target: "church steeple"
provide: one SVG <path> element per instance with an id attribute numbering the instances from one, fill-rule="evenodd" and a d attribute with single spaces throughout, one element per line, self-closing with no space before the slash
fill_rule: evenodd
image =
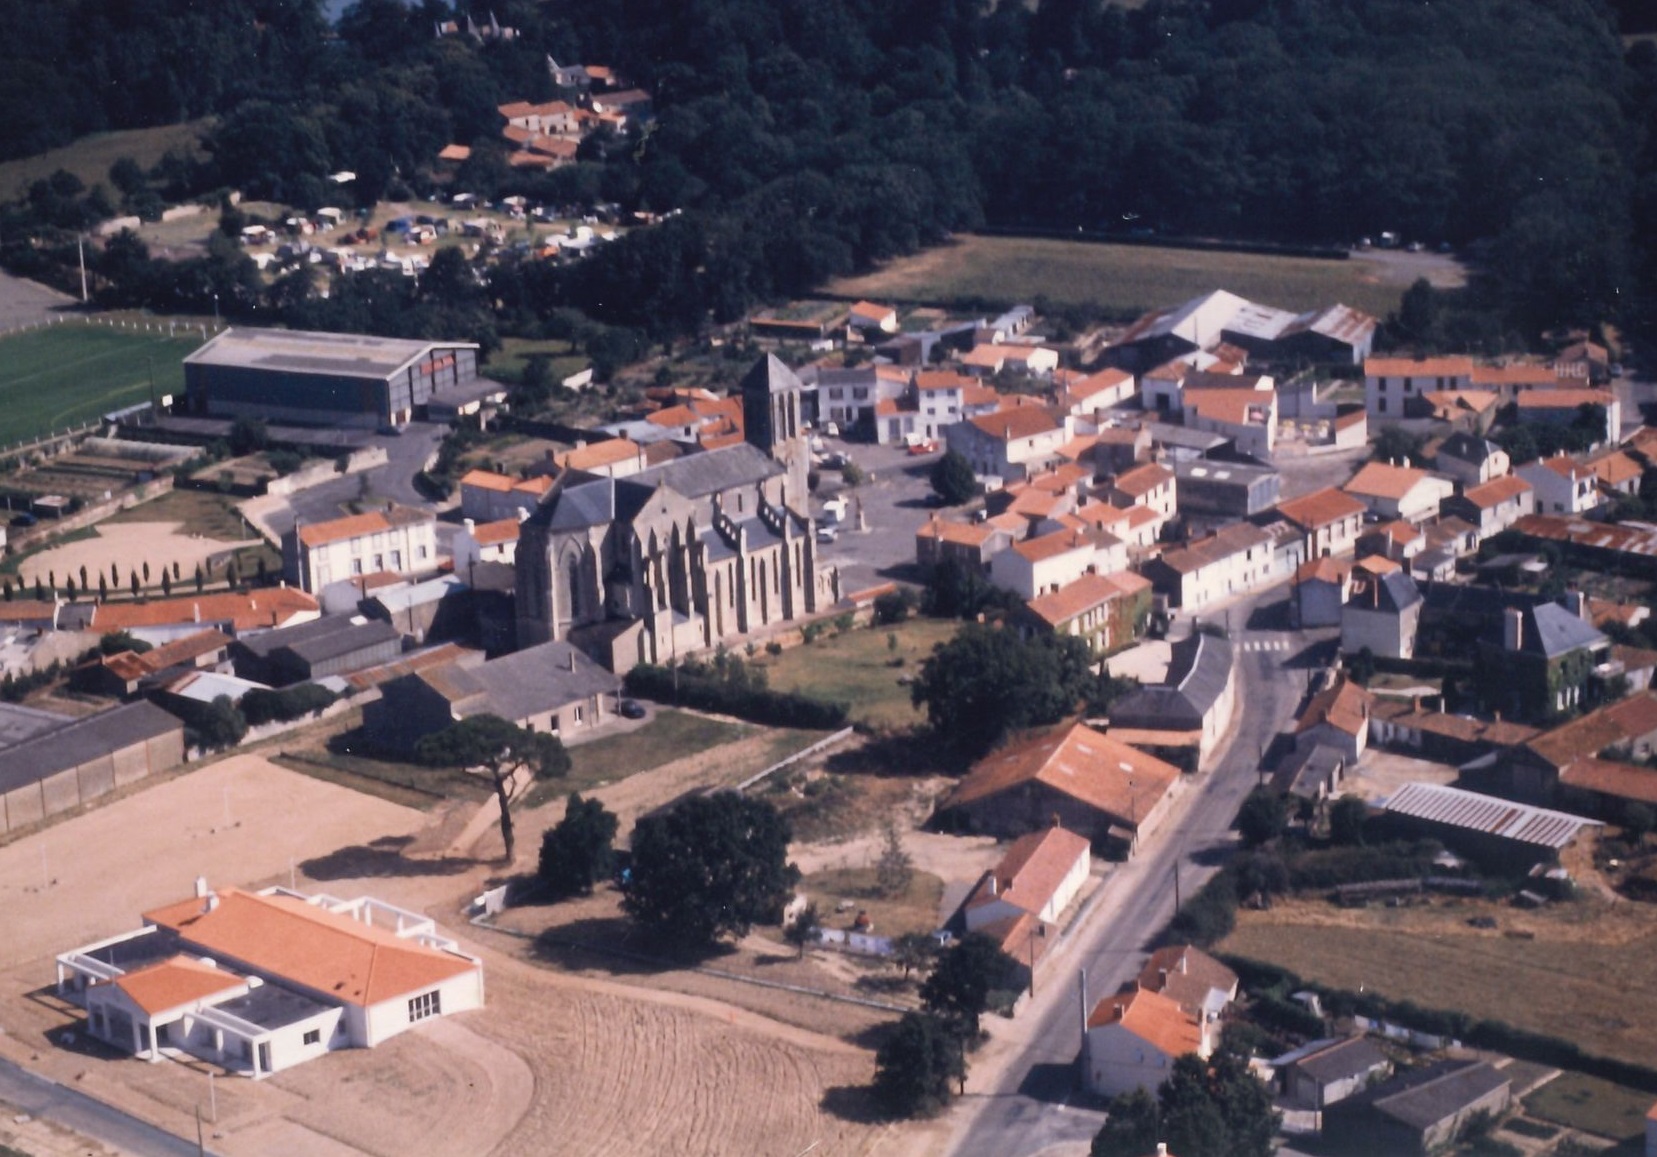
<path id="1" fill-rule="evenodd" d="M 748 371 L 741 381 L 746 441 L 764 451 L 787 468 L 787 501 L 804 509 L 806 496 L 809 450 L 801 418 L 804 386 L 798 376 L 774 354 L 767 354 Z"/>

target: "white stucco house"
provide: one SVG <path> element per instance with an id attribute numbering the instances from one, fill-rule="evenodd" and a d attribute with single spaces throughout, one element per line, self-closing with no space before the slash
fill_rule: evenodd
<path id="1" fill-rule="evenodd" d="M 298 524 L 282 538 L 286 578 L 308 593 L 316 593 L 333 582 L 365 575 L 385 573 L 411 575 L 434 571 L 437 566 L 436 519 L 432 511 L 388 503 L 383 509 L 321 522 Z"/>
<path id="2" fill-rule="evenodd" d="M 1085 1079 L 1089 1092 L 1108 1099 L 1140 1088 L 1154 1096 L 1158 1087 L 1170 1077 L 1174 1061 L 1192 1052 L 1204 1058 L 1211 1056 L 1218 1033 L 1218 1024 L 1192 1015 L 1171 997 L 1134 985 L 1098 1003 L 1088 1017 L 1083 1053 Z"/>
<path id="3" fill-rule="evenodd" d="M 57 956 L 57 995 L 87 1009 L 87 1030 L 95 1038 L 153 1063 L 174 1054 L 191 1054 L 257 1080 L 340 1048 L 375 1046 L 425 1020 L 483 1007 L 482 961 L 461 951 L 428 917 L 369 898 L 345 900 L 275 888 L 253 893 L 235 888 L 211 890 L 199 879 L 193 897 L 143 913 L 144 927 Z"/>

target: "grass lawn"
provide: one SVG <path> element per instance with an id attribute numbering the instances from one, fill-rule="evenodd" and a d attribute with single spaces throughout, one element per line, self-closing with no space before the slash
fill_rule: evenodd
<path id="1" fill-rule="evenodd" d="M 1429 1008 L 1460 1010 L 1477 1019 L 1493 1019 L 1574 1042 L 1587 1052 L 1644 1064 L 1651 1063 L 1651 1038 L 1657 1030 L 1657 935 L 1649 912 L 1623 903 L 1612 910 L 1582 902 L 1524 918 L 1535 939 L 1515 940 L 1469 928 L 1468 917 L 1493 914 L 1504 930 L 1518 921 L 1509 909 L 1469 902 L 1424 909 L 1371 909 L 1343 912 L 1320 902 L 1291 901 L 1263 913 L 1241 912 L 1237 929 L 1221 943 L 1219 950 L 1284 966 L 1303 977 L 1353 991 L 1364 989 Z"/>
<path id="2" fill-rule="evenodd" d="M 936 645 L 953 637 L 959 625 L 956 621 L 913 619 L 897 627 L 859 628 L 842 635 L 823 637 L 813 644 L 798 646 L 763 660 L 770 686 L 775 690 L 801 692 L 826 700 L 846 702 L 854 721 L 885 728 L 906 728 L 925 721 L 924 713 L 912 707 L 909 688 L 898 683 L 900 675 L 914 674 Z M 897 650 L 889 648 L 888 634 L 897 635 Z M 905 660 L 901 668 L 891 665 L 898 656 Z"/>
<path id="3" fill-rule="evenodd" d="M 167 151 L 175 149 L 194 152 L 199 138 L 208 124 L 205 120 L 161 127 L 92 134 L 61 147 L 35 156 L 0 163 L 0 199 L 23 193 L 33 181 L 44 178 L 60 169 L 74 173 L 88 188 L 99 182 L 110 188 L 108 172 L 115 161 L 124 156 L 130 157 L 146 170 L 152 168 Z"/>
<path id="4" fill-rule="evenodd" d="M 556 785 L 558 795 L 573 791 L 585 791 L 600 784 L 615 781 L 742 738 L 752 731 L 750 727 L 672 709 L 661 709 L 651 721 L 635 730 L 570 748 L 572 768 L 569 776 Z"/>
<path id="5" fill-rule="evenodd" d="M 1170 305 L 1218 287 L 1284 309 L 1308 309 L 1338 301 L 1382 316 L 1396 308 L 1405 286 L 1391 283 L 1381 267 L 1360 256 L 1345 261 L 1026 238 L 964 236 L 951 243 L 893 262 L 871 274 L 838 280 L 827 287 L 834 293 L 884 300 L 941 300 L 966 297 L 1025 302 L 1041 294 L 1062 303 L 1092 303 L 1113 314 L 1128 315 Z"/>
<path id="6" fill-rule="evenodd" d="M 201 344 L 199 338 L 111 329 L 78 322 L 19 333 L 0 339 L 0 445 L 8 445 L 93 419 L 106 412 L 149 399 L 153 368 L 155 394 L 183 394 L 182 359 Z"/>
<path id="7" fill-rule="evenodd" d="M 482 371 L 485 376 L 517 385 L 521 380 L 523 371 L 532 356 L 548 356 L 550 375 L 554 384 L 586 367 L 589 360 L 580 354 L 571 342 L 560 340 L 536 340 L 508 337 L 502 340 L 501 348 L 492 355 Z"/>
<path id="8" fill-rule="evenodd" d="M 1580 1073 L 1566 1072 L 1531 1095 L 1524 1102 L 1527 1111 L 1535 1117 L 1616 1140 L 1644 1136 L 1646 1114 L 1652 1105 L 1653 1095 Z"/>
<path id="9" fill-rule="evenodd" d="M 944 881 L 930 872 L 914 871 L 908 888 L 903 893 L 890 897 L 881 896 L 877 886 L 876 869 L 864 868 L 826 870 L 807 877 L 802 881 L 801 890 L 816 904 L 823 927 L 849 929 L 858 910 L 866 911 L 873 923 L 874 935 L 897 936 L 907 932 L 931 932 L 938 927 Z M 842 901 L 852 901 L 854 906 L 843 911 L 836 911 Z"/>

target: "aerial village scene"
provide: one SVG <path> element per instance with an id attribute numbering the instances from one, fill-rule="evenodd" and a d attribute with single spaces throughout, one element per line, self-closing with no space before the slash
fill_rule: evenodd
<path id="1" fill-rule="evenodd" d="M 741 1157 L 1657 1157 L 1657 11 L 1637 0 L 1029 0 L 1028 4 L 748 0 L 68 0 L 15 11 L 0 58 L 0 859 L 0 1157 L 457 1157 L 663 1153 Z"/>

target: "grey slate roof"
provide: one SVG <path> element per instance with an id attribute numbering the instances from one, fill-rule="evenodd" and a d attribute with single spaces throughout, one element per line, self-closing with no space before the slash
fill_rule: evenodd
<path id="1" fill-rule="evenodd" d="M 24 741 L 43 732 L 56 728 L 70 721 L 74 717 L 8 703 L 0 703 L 0 746 L 6 746 Z"/>
<path id="2" fill-rule="evenodd" d="M 1508 1077 L 1486 1062 L 1447 1061 L 1394 1079 L 1374 1088 L 1373 1109 L 1416 1129 L 1424 1130 L 1455 1115 L 1502 1086 L 1510 1083 Z"/>
<path id="3" fill-rule="evenodd" d="M 1224 692 L 1231 676 L 1233 649 L 1230 640 L 1199 631 L 1171 646 L 1170 666 L 1164 684 L 1144 687 L 1120 700 L 1111 711 L 1112 724 L 1120 726 L 1160 729 L 1196 730 L 1202 727 L 1204 719 Z"/>
<path id="4" fill-rule="evenodd" d="M 640 486 L 652 492 L 659 483 L 688 498 L 702 498 L 723 490 L 754 484 L 783 473 L 783 467 L 763 451 L 748 443 L 740 443 L 719 449 L 688 455 L 638 473 L 619 483 L 617 487 Z"/>
<path id="5" fill-rule="evenodd" d="M 171 731 L 182 731 L 183 722 L 166 711 L 146 701 L 140 701 L 71 721 L 62 726 L 39 734 L 0 753 L 0 792 L 10 791 L 126 747 L 154 739 Z"/>
<path id="6" fill-rule="evenodd" d="M 1411 576 L 1401 571 L 1395 571 L 1381 577 L 1378 583 L 1380 609 L 1395 613 L 1401 613 L 1422 602 L 1423 598 L 1415 581 Z"/>
<path id="7" fill-rule="evenodd" d="M 1475 465 L 1481 465 L 1500 449 L 1490 440 L 1464 432 L 1458 432 L 1443 440 L 1435 457 L 1448 457 L 1463 462 Z"/>
<path id="8" fill-rule="evenodd" d="M 570 530 L 607 524 L 616 518 L 616 485 L 613 479 L 605 478 L 566 487 L 556 495 L 550 504 L 541 508 L 546 515 L 547 525 L 554 530 Z"/>
<path id="9" fill-rule="evenodd" d="M 515 722 L 598 695 L 619 692 L 621 680 L 566 642 L 556 641 L 532 647 L 471 667 L 452 664 L 418 675 L 454 702 L 463 715 L 490 713 Z"/>
<path id="10" fill-rule="evenodd" d="M 1273 785 L 1278 791 L 1308 799 L 1316 799 L 1321 790 L 1332 787 L 1335 775 L 1343 768 L 1345 758 L 1342 752 L 1330 745 L 1315 743 L 1298 747 L 1288 755 L 1275 773 Z"/>
<path id="11" fill-rule="evenodd" d="M 1360 1075 L 1388 1062 L 1389 1057 L 1364 1035 L 1337 1041 L 1324 1041 L 1323 1046 L 1293 1062 L 1296 1068 L 1321 1085 L 1325 1085 Z"/>
<path id="12" fill-rule="evenodd" d="M 1527 632 L 1522 640 L 1522 649 L 1553 658 L 1578 649 L 1590 649 L 1606 645 L 1608 641 L 1605 635 L 1590 624 L 1557 603 L 1543 603 L 1529 612 L 1535 629 Z"/>
<path id="13" fill-rule="evenodd" d="M 768 353 L 749 370 L 741 380 L 740 391 L 744 394 L 762 391 L 769 394 L 801 389 L 802 383 L 796 374 L 774 354 Z"/>
<path id="14" fill-rule="evenodd" d="M 273 653 L 285 649 L 309 663 L 322 662 L 356 650 L 400 637 L 400 632 L 383 620 L 371 619 L 361 623 L 354 623 L 349 615 L 329 615 L 310 622 L 263 633 L 238 642 L 239 646 L 262 659 L 268 659 Z"/>

